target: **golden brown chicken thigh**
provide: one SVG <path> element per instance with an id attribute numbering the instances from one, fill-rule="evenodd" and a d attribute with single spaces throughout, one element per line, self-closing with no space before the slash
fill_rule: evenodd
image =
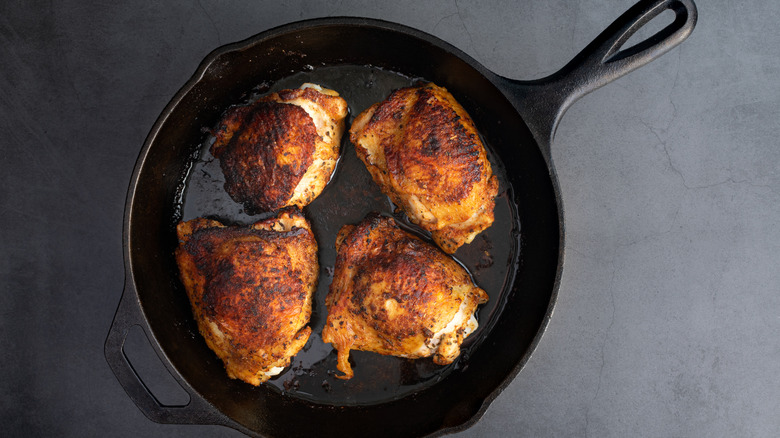
<path id="1" fill-rule="evenodd" d="M 358 155 L 384 193 L 405 212 L 412 222 L 431 232 L 435 242 L 447 253 L 454 253 L 461 245 L 471 242 L 475 236 L 494 222 L 493 212 L 498 186 L 485 150 L 471 118 L 446 89 L 430 83 L 423 86 L 406 88 L 395 91 L 384 101 L 372 106 L 357 116 L 350 129 L 350 137 Z"/>
<path id="2" fill-rule="evenodd" d="M 211 154 L 218 158 L 225 177 L 225 191 L 237 202 L 242 203 L 249 214 L 271 211 L 293 205 L 303 208 L 320 194 L 328 182 L 337 162 L 347 109 L 347 102 L 334 91 L 322 88 L 313 84 L 304 84 L 299 88 L 280 91 L 261 98 L 252 104 L 234 107 L 227 111 L 215 132 L 215 141 L 211 147 Z"/>
<path id="3" fill-rule="evenodd" d="M 290 363 L 290 359 L 306 344 L 312 329 L 307 326 L 312 310 L 312 296 L 315 290 L 318 277 L 317 245 L 308 223 L 301 213 L 295 209 L 288 209 L 277 217 L 258 222 L 249 227 L 228 227 L 215 220 L 200 218 L 180 223 L 177 228 L 180 244 L 175 253 L 181 278 L 187 292 L 198 327 L 207 344 L 224 363 L 228 375 L 254 385 L 258 385 L 279 373 Z"/>
<path id="4" fill-rule="evenodd" d="M 322 337 L 323 341 L 332 344 L 338 353 L 338 369 L 345 374 L 338 378 L 349 379 L 354 375 L 349 360 L 349 350 L 359 350 L 409 358 L 433 357 L 435 363 L 443 365 L 453 362 L 460 353 L 460 346 L 465 338 L 478 327 L 474 313 L 478 305 L 488 300 L 487 294 L 475 285 L 466 270 L 454 260 L 434 246 L 402 230 L 392 218 L 371 215 L 355 226 L 343 226 L 336 238 L 337 255 L 333 281 L 326 299 L 328 314 Z"/>

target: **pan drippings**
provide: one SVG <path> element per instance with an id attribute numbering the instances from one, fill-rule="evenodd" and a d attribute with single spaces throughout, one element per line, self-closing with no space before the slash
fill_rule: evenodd
<path id="1" fill-rule="evenodd" d="M 394 216 L 402 225 L 430 241 L 430 234 L 410 223 L 380 190 L 356 154 L 353 146 L 344 135 L 340 159 L 333 177 L 320 196 L 302 210 L 312 226 L 319 247 L 320 275 L 310 322 L 312 334 L 304 348 L 293 358 L 291 366 L 278 376 L 265 383 L 288 396 L 329 405 L 367 405 L 397 399 L 431 386 L 467 364 L 470 350 L 477 348 L 489 331 L 505 300 L 505 292 L 511 283 L 519 245 L 519 227 L 517 211 L 505 175 L 504 168 L 490 148 L 490 138 L 483 138 L 491 164 L 499 180 L 499 194 L 496 199 L 495 222 L 470 244 L 462 246 L 454 255 L 455 259 L 468 269 L 477 285 L 488 293 L 490 300 L 478 309 L 479 328 L 463 343 L 461 356 L 451 365 L 438 366 L 429 358 L 413 360 L 356 351 L 351 354 L 355 377 L 347 381 L 336 378 L 336 353 L 330 344 L 323 343 L 321 336 L 327 311 L 324 300 L 331 282 L 336 255 L 335 244 L 336 234 L 343 225 L 357 223 L 372 211 Z M 370 66 L 343 65 L 317 68 L 296 73 L 271 85 L 262 84 L 248 94 L 245 104 L 268 92 L 297 87 L 306 82 L 315 83 L 337 91 L 349 104 L 348 127 L 355 116 L 374 103 L 383 100 L 392 90 L 413 85 L 420 80 Z M 199 217 L 207 217 L 234 224 L 251 224 L 269 215 L 250 215 L 223 190 L 224 179 L 218 161 L 208 152 L 214 137 L 206 136 L 186 178 L 179 211 L 183 221 Z M 479 130 L 479 111 L 472 111 L 476 125 Z M 467 100 L 463 105 L 469 110 Z"/>

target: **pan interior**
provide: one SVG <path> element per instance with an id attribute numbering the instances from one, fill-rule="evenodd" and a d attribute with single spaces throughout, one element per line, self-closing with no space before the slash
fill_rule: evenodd
<path id="1" fill-rule="evenodd" d="M 430 234 L 411 223 L 380 190 L 356 154 L 345 131 L 339 163 L 330 182 L 322 194 L 303 210 L 311 224 L 319 247 L 320 275 L 311 318 L 312 335 L 304 348 L 294 357 L 290 367 L 265 384 L 286 395 L 309 401 L 335 405 L 374 404 L 402 398 L 436 383 L 453 371 L 467 365 L 470 353 L 489 332 L 491 318 L 499 313 L 514 262 L 518 258 L 520 225 L 514 200 L 507 193 L 509 186 L 503 166 L 483 136 L 492 166 L 500 181 L 493 225 L 479 235 L 471 244 L 461 247 L 454 256 L 472 275 L 475 282 L 490 294 L 489 302 L 481 306 L 478 312 L 479 328 L 465 341 L 460 358 L 448 366 L 435 365 L 430 358 L 412 360 L 357 351 L 351 353 L 355 376 L 347 381 L 336 378 L 336 354 L 332 347 L 320 340 L 327 313 L 325 298 L 331 281 L 336 257 L 335 238 L 339 229 L 344 225 L 357 223 L 372 211 L 395 217 L 402 225 L 429 241 Z M 247 103 L 268 92 L 298 87 L 306 81 L 336 90 L 349 104 L 348 128 L 355 116 L 371 105 L 384 99 L 395 89 L 412 85 L 421 79 L 371 66 L 359 65 L 339 65 L 305 69 L 270 84 L 258 84 L 240 103 Z M 205 216 L 225 223 L 247 225 L 269 215 L 248 215 L 223 189 L 224 180 L 218 161 L 208 152 L 214 137 L 207 134 L 186 178 L 180 208 L 182 221 Z M 214 126 L 203 126 L 204 131 Z"/>
<path id="2" fill-rule="evenodd" d="M 126 214 L 126 246 L 129 274 L 155 345 L 173 373 L 194 394 L 204 399 L 241 431 L 268 436 L 417 436 L 470 425 L 527 361 L 549 314 L 558 270 L 560 223 L 555 189 L 547 163 L 514 106 L 496 84 L 499 79 L 446 43 L 408 28 L 372 20 L 343 18 L 318 20 L 289 25 L 215 51 L 165 109 L 147 139 L 135 171 Z M 219 170 L 205 177 L 207 129 L 213 128 L 227 108 L 274 88 L 296 87 L 306 80 L 338 90 L 349 102 L 352 118 L 371 103 L 384 99 L 391 89 L 410 84 L 421 78 L 447 88 L 471 116 L 484 139 L 501 186 L 493 226 L 454 254 L 471 272 L 477 284 L 488 292 L 491 300 L 479 309 L 480 330 L 468 338 L 460 360 L 447 368 L 437 367 L 424 359 L 413 361 L 353 351 L 356 378 L 342 383 L 330 374 L 336 367 L 332 350 L 318 338 L 326 312 L 322 301 L 330 283 L 329 268 L 333 266 L 335 234 L 343 224 L 359 222 L 369 210 L 395 215 L 391 204 L 372 181 L 346 138 L 343 143 L 342 159 L 328 188 L 303 212 L 312 223 L 320 248 L 321 277 L 311 323 L 314 333 L 306 350 L 295 357 L 292 366 L 271 383 L 255 387 L 227 377 L 223 365 L 199 334 L 172 253 L 177 244 L 174 225 L 180 220 L 206 214 L 242 224 L 260 218 L 248 217 L 221 195 Z"/>

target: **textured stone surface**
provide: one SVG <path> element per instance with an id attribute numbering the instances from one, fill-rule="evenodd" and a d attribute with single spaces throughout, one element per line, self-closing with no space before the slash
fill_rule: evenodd
<path id="1" fill-rule="evenodd" d="M 780 428 L 780 226 L 780 149 L 776 139 L 780 117 L 780 5 L 770 1 L 699 0 L 699 26 L 685 43 L 656 61 L 576 102 L 562 120 L 552 151 L 565 206 L 566 254 L 558 305 L 548 330 L 531 361 L 474 427 L 457 435 L 467 437 L 776 436 Z M 371 6 L 352 1 L 247 2 L 242 5 L 202 0 L 190 3 L 64 1 L 44 4 L 9 1 L 0 3 L 0 119 L 3 158 L 0 162 L 0 349 L 4 369 L 0 381 L 0 419 L 8 436 L 241 436 L 222 427 L 158 425 L 146 419 L 125 394 L 104 362 L 102 345 L 123 288 L 122 221 L 126 191 L 141 144 L 161 110 L 211 49 L 287 22 L 320 16 L 359 15 L 402 23 L 442 37 L 500 75 L 531 80 L 556 71 L 632 3 L 625 0 L 585 0 L 382 2 Z"/>

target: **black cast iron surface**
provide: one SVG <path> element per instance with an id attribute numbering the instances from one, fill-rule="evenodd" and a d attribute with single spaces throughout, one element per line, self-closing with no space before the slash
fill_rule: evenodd
<path id="1" fill-rule="evenodd" d="M 391 24 L 361 20 L 338 19 L 296 24 L 259 38 L 242 51 L 228 51 L 207 63 L 206 73 L 161 119 L 137 168 L 136 185 L 128 201 L 127 234 L 132 285 L 144 310 L 144 319 L 163 354 L 195 395 L 201 396 L 229 418 L 218 422 L 268 435 L 359 435 L 368 430 L 377 436 L 417 435 L 460 426 L 481 410 L 484 401 L 504 380 L 526 353 L 518 344 L 531 345 L 549 308 L 557 268 L 559 224 L 552 185 L 544 160 L 510 103 L 495 86 L 458 57 Z M 503 334 L 506 340 L 476 335 L 461 361 L 444 369 L 423 361 L 412 362 L 368 354 L 355 354 L 356 368 L 365 370 L 364 375 L 344 383 L 329 376 L 335 365 L 333 354 L 314 335 L 303 358 L 274 383 L 256 388 L 227 378 L 218 359 L 207 349 L 196 329 L 171 256 L 176 241 L 172 225 L 183 216 L 210 214 L 232 221 L 252 221 L 229 204 L 215 209 L 213 203 L 200 201 L 220 192 L 219 183 L 204 177 L 211 160 L 204 153 L 193 163 L 190 158 L 208 141 L 201 128 L 215 124 L 224 109 L 248 97 L 258 84 L 258 76 L 280 86 L 305 76 L 344 92 L 356 112 L 397 86 L 421 77 L 445 84 L 469 110 L 493 154 L 503 185 L 497 211 L 503 220 L 487 234 L 474 245 L 456 254 L 491 291 L 491 304 L 481 309 L 482 331 Z M 304 212 L 311 218 L 321 249 L 322 273 L 319 294 L 326 292 L 329 281 L 326 267 L 333 262 L 333 236 L 340 226 L 357 221 L 369 211 L 377 210 L 392 214 L 389 204 L 375 189 L 345 141 L 345 155 L 330 188 Z M 136 380 L 123 381 L 150 417 L 160 421 L 214 421 L 214 414 L 194 406 L 179 408 L 156 406 Z M 126 369 L 120 350 L 124 328 L 113 330 L 106 348 L 111 365 Z M 506 174 L 495 154 L 518 164 L 516 173 Z M 385 52 L 379 57 L 370 55 L 378 41 L 394 41 Z M 537 255 L 521 263 L 518 250 L 521 243 Z M 379 426 L 387 416 L 407 419 L 391 428 Z M 299 56 L 271 57 L 267 52 L 292 51 L 293 46 Z M 514 279 L 518 264 L 536 274 Z M 322 323 L 321 295 L 313 320 L 314 327 Z M 183 205 L 178 204 L 185 174 L 193 190 L 183 192 Z M 353 42 L 339 52 L 332 43 L 343 41 Z M 521 194 L 510 191 L 512 185 L 529 188 Z M 532 233 L 520 238 L 518 231 L 528 229 Z M 191 126 L 191 120 L 202 121 L 203 126 Z M 159 184 L 158 177 L 168 178 L 169 183 Z M 480 279 L 482 271 L 494 274 Z M 534 212 L 524 219 L 522 211 Z M 519 202 L 529 207 L 517 210 Z M 246 63 L 234 60 L 239 54 Z M 308 422 L 293 421 L 304 416 Z M 524 148 L 519 138 L 529 141 Z"/>
<path id="2" fill-rule="evenodd" d="M 647 1 L 632 7 L 559 73 L 543 80 L 521 83 L 497 77 L 453 47 L 420 32 L 387 23 L 356 19 L 331 19 L 289 25 L 216 52 L 205 61 L 191 82 L 180 91 L 155 125 L 139 158 L 128 200 L 125 228 L 128 283 L 106 346 L 107 359 L 131 397 L 150 418 L 163 422 L 224 424 L 246 432 L 273 435 L 362 435 L 415 435 L 454 430 L 471 425 L 528 359 L 551 314 L 561 270 L 562 227 L 560 198 L 548 153 L 558 120 L 569 105 L 580 96 L 644 64 L 680 43 L 693 30 L 697 13 L 691 1 Z M 246 98 L 250 92 L 286 86 L 305 78 L 342 90 L 355 113 L 404 82 L 421 78 L 447 87 L 471 114 L 486 141 L 502 183 L 496 226 L 477 244 L 456 253 L 491 296 L 491 303 L 480 311 L 482 327 L 457 363 L 441 371 L 421 360 L 414 364 L 393 358 L 356 357 L 356 362 L 382 379 L 343 383 L 327 379 L 333 356 L 312 339 L 298 364 L 280 377 L 280 384 L 253 388 L 225 377 L 219 362 L 199 339 L 170 254 L 175 244 L 172 225 L 184 215 L 227 214 L 184 189 L 188 173 L 198 181 L 210 159 L 197 152 L 204 141 L 203 127 L 212 126 L 223 109 Z M 355 183 L 366 179 L 353 160 L 344 158 L 331 188 L 307 210 L 319 239 L 368 210 L 392 211 L 378 192 L 354 194 Z M 167 367 L 189 392 L 192 401 L 186 406 L 164 406 L 154 399 L 133 373 L 121 350 L 129 325 L 141 324 Z M 675 21 L 646 41 L 625 50 L 622 46 L 636 30 L 667 9 L 675 11 Z M 374 200 L 351 210 L 334 210 L 328 201 L 338 205 L 359 198 Z M 407 419 L 390 430 L 380 425 L 387 416 Z M 334 256 L 326 250 L 320 254 L 325 269 Z M 355 180 L 338 185 L 339 174 Z M 322 322 L 315 306 L 314 327 Z M 246 219 L 228 213 L 232 222 Z M 519 115 L 529 122 L 530 132 Z"/>

